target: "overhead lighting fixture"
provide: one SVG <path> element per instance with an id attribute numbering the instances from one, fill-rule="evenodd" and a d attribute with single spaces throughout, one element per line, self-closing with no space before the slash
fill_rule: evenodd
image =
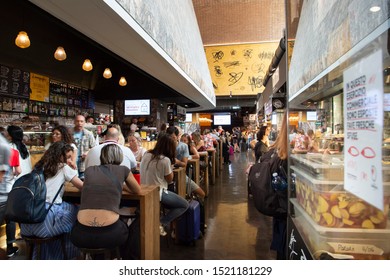
<path id="1" fill-rule="evenodd" d="M 372 6 L 370 9 L 370 11 L 374 13 L 380 11 L 381 9 L 381 7 L 377 6 Z"/>
<path id="2" fill-rule="evenodd" d="M 30 45 L 30 41 L 28 36 L 26 32 L 24 31 L 20 31 L 15 40 L 16 47 L 17 46 L 21 48 L 28 48 Z"/>
<path id="3" fill-rule="evenodd" d="M 122 86 L 126 86 L 127 85 L 127 81 L 126 81 L 125 77 L 122 76 L 119 81 L 119 85 Z"/>
<path id="4" fill-rule="evenodd" d="M 63 47 L 62 46 L 58 46 L 54 54 L 55 59 L 59 61 L 62 61 L 66 59 L 67 58 L 66 53 Z"/>
<path id="5" fill-rule="evenodd" d="M 84 64 L 83 62 L 82 69 L 85 71 L 91 71 L 93 68 L 91 61 L 89 59 L 85 59 Z"/>
<path id="6" fill-rule="evenodd" d="M 103 73 L 103 77 L 107 79 L 110 79 L 112 76 L 111 70 L 109 68 L 105 68 L 104 72 Z"/>

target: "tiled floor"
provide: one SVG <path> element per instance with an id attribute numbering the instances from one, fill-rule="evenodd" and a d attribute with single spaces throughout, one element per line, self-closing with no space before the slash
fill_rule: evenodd
<path id="1" fill-rule="evenodd" d="M 272 218 L 267 217 L 257 212 L 253 205 L 253 201 L 247 197 L 247 184 L 245 171 L 249 161 L 255 161 L 251 151 L 247 153 L 236 153 L 231 158 L 232 164 L 228 165 L 224 165 L 219 177 L 218 176 L 214 185 L 210 185 L 210 195 L 205 199 L 207 231 L 202 240 L 197 240 L 195 246 L 177 245 L 170 239 L 168 245 L 164 237 L 161 240 L 161 259 L 170 260 L 184 260 L 188 259 L 205 260 L 241 260 L 245 259 L 250 260 L 271 260 L 276 259 L 276 255 L 274 251 L 269 250 L 271 240 L 272 226 Z"/>
<path id="2" fill-rule="evenodd" d="M 161 259 L 166 260 L 225 260 L 271 260 L 276 259 L 276 255 L 274 251 L 269 250 L 271 240 L 272 224 L 271 218 L 262 215 L 254 208 L 252 199 L 248 200 L 247 191 L 247 184 L 245 170 L 249 162 L 254 160 L 251 150 L 250 152 L 236 153 L 231 158 L 232 164 L 224 166 L 216 180 L 215 185 L 210 185 L 210 192 L 205 202 L 207 230 L 203 238 L 196 241 L 195 246 L 175 244 L 172 239 L 161 238 Z M 24 242 L 20 240 L 16 242 L 20 249 L 19 253 L 11 259 L 25 259 L 25 253 Z M 7 259 L 3 250 L 0 249 L 0 259 Z"/>

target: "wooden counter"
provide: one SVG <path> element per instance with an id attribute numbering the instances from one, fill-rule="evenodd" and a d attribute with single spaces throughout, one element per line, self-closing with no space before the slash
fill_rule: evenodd
<path id="1" fill-rule="evenodd" d="M 135 201 L 139 202 L 140 212 L 140 225 L 141 259 L 148 260 L 160 260 L 160 236 L 159 232 L 160 218 L 160 208 L 159 187 L 154 185 L 141 185 L 141 194 L 136 194 L 123 191 L 122 196 L 122 200 L 127 201 Z M 65 187 L 64 200 L 67 198 L 80 198 L 81 192 L 71 184 L 67 184 Z"/>
<path id="2" fill-rule="evenodd" d="M 215 185 L 216 171 L 216 150 L 214 149 L 208 149 L 207 152 L 209 156 L 209 161 L 211 164 L 211 172 L 210 176 L 211 180 L 211 184 Z"/>
<path id="3" fill-rule="evenodd" d="M 206 196 L 208 196 L 209 190 L 209 159 L 208 152 L 206 151 L 202 152 L 198 152 L 200 156 L 200 160 L 205 161 L 207 168 L 205 169 L 204 178 L 203 177 L 204 182 L 204 186 L 203 190 L 204 190 Z"/>
<path id="4" fill-rule="evenodd" d="M 188 163 L 192 165 L 193 171 L 193 173 L 191 174 L 191 178 L 198 186 L 200 183 L 200 160 L 198 159 L 190 159 L 189 158 Z"/>
<path id="5" fill-rule="evenodd" d="M 218 142 L 219 148 L 219 169 L 222 170 L 223 170 L 223 160 L 224 162 L 223 155 L 223 143 L 221 138 Z"/>
<path id="6" fill-rule="evenodd" d="M 186 197 L 186 171 L 184 168 L 180 167 L 178 168 L 173 169 L 174 175 L 174 180 L 176 184 L 177 192 L 178 195 L 184 198 Z"/>

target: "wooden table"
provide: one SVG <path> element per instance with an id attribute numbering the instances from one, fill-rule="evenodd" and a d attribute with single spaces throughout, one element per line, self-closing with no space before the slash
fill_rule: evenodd
<path id="1" fill-rule="evenodd" d="M 192 165 L 193 171 L 192 175 L 192 179 L 198 186 L 200 183 L 200 160 L 198 159 L 190 159 L 189 158 L 188 163 Z"/>
<path id="2" fill-rule="evenodd" d="M 224 159 L 223 158 L 223 143 L 221 138 L 218 142 L 219 144 L 219 164 L 220 170 L 223 170 L 223 163 Z"/>
<path id="3" fill-rule="evenodd" d="M 208 152 L 206 151 L 202 152 L 198 152 L 200 156 L 200 160 L 201 160 L 205 161 L 207 168 L 205 169 L 204 180 L 204 191 L 206 196 L 208 195 L 209 191 L 209 170 L 208 172 L 209 159 Z"/>
<path id="4" fill-rule="evenodd" d="M 216 171 L 216 150 L 214 149 L 208 149 L 207 152 L 209 154 L 211 165 L 211 184 L 215 185 Z"/>
<path id="5" fill-rule="evenodd" d="M 176 184 L 177 194 L 182 197 L 185 198 L 186 196 L 186 171 L 184 168 L 180 167 L 173 169 L 174 175 L 174 180 Z"/>
<path id="6" fill-rule="evenodd" d="M 122 200 L 127 201 L 135 201 L 139 202 L 140 214 L 140 237 L 141 259 L 148 260 L 160 260 L 160 235 L 159 231 L 160 219 L 160 206 L 159 187 L 154 185 L 141 185 L 141 193 L 139 194 L 130 193 L 126 191 L 123 191 L 122 196 Z M 67 183 L 65 187 L 64 199 L 68 198 L 80 198 L 81 192 L 71 184 Z"/>

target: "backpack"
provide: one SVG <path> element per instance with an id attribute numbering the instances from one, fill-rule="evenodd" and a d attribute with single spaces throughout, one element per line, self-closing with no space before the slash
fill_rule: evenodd
<path id="1" fill-rule="evenodd" d="M 285 218 L 287 214 L 287 190 L 278 190 L 273 188 L 271 182 L 272 174 L 276 172 L 281 175 L 283 174 L 283 166 L 282 168 L 283 161 L 278 156 L 275 150 L 271 149 L 262 156 L 260 162 L 253 165 L 249 171 L 248 180 L 248 186 L 253 197 L 255 208 L 261 213 L 267 216 L 270 216 L 278 218 Z"/>
<path id="2" fill-rule="evenodd" d="M 22 223 L 39 223 L 44 221 L 48 212 L 53 204 L 62 187 L 58 191 L 53 200 L 53 201 L 47 210 L 45 206 L 46 202 L 46 185 L 43 170 L 39 170 L 34 169 L 33 171 L 20 177 L 15 181 L 11 190 L 8 195 L 5 217 L 8 221 L 12 221 Z"/>

